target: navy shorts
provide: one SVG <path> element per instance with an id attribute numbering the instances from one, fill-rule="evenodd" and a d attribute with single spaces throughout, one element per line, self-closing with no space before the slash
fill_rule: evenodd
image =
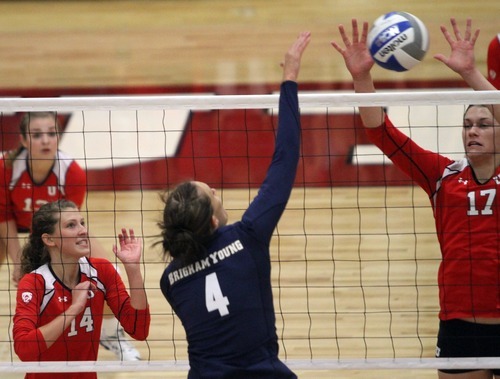
<path id="1" fill-rule="evenodd" d="M 441 321 L 440 320 L 436 352 L 436 357 L 441 358 L 474 357 L 500 357 L 500 324 L 479 324 L 456 319 L 451 320 Z M 463 373 L 480 370 L 478 369 L 462 369 L 458 370 L 446 369 L 438 370 L 445 373 Z M 500 375 L 500 368 L 492 370 L 495 375 Z"/>

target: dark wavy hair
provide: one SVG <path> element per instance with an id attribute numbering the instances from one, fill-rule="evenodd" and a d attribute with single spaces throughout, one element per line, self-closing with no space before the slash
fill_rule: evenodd
<path id="1" fill-rule="evenodd" d="M 46 233 L 51 234 L 55 232 L 55 225 L 59 222 L 61 212 L 69 208 L 77 208 L 76 203 L 63 199 L 53 202 L 47 203 L 40 207 L 33 215 L 31 232 L 27 241 L 22 250 L 21 257 L 21 271 L 22 275 L 30 272 L 49 262 L 50 262 L 50 255 L 42 239 L 42 235 Z"/>
<path id="2" fill-rule="evenodd" d="M 180 261 L 181 265 L 188 265 L 203 257 L 206 252 L 205 245 L 210 238 L 213 232 L 212 223 L 213 209 L 210 198 L 205 194 L 198 190 L 198 187 L 192 182 L 188 181 L 180 184 L 173 190 L 170 193 L 166 192 L 162 194 L 162 200 L 165 205 L 163 212 L 163 220 L 157 224 L 161 230 L 162 243 L 163 251 L 163 257 L 165 261 L 169 256 Z"/>

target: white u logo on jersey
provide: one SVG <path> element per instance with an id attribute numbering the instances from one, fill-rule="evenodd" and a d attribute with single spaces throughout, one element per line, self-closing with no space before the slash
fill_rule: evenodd
<path id="1" fill-rule="evenodd" d="M 51 196 L 55 196 L 57 194 L 57 190 L 56 186 L 48 186 L 47 189 L 48 195 Z"/>

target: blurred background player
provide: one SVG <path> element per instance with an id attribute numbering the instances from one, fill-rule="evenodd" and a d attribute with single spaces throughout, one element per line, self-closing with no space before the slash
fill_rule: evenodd
<path id="1" fill-rule="evenodd" d="M 26 233 L 30 230 L 33 213 L 46 203 L 62 199 L 72 200 L 80 210 L 83 204 L 87 189 L 85 172 L 71 156 L 59 150 L 59 127 L 57 114 L 53 112 L 30 112 L 23 115 L 19 125 L 20 143 L 18 148 L 4 153 L 0 160 L 0 263 L 4 262 L 7 257 L 10 261 L 11 276 L 14 283 L 18 282 L 20 275 L 20 237 L 17 233 Z M 140 360 L 140 354 L 130 342 L 114 316 L 110 314 L 104 318 L 101 344 L 116 355 L 121 360 Z M 108 254 L 96 238 L 91 238 L 92 256 L 106 258 Z"/>

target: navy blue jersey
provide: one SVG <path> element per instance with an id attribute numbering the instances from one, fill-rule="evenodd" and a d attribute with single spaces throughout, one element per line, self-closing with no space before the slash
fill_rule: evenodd
<path id="1" fill-rule="evenodd" d="M 190 367 L 189 378 L 296 378 L 295 374 L 278 359 L 278 347 L 271 281 L 270 242 L 273 232 L 286 206 L 294 183 L 299 157 L 300 133 L 300 119 L 298 106 L 297 83 L 288 80 L 282 84 L 279 105 L 279 122 L 274 155 L 265 179 L 257 195 L 239 222 L 219 228 L 207 245 L 207 255 L 202 259 L 183 268 L 177 260 L 170 263 L 163 274 L 160 283 L 162 292 L 182 322 L 187 336 Z"/>

